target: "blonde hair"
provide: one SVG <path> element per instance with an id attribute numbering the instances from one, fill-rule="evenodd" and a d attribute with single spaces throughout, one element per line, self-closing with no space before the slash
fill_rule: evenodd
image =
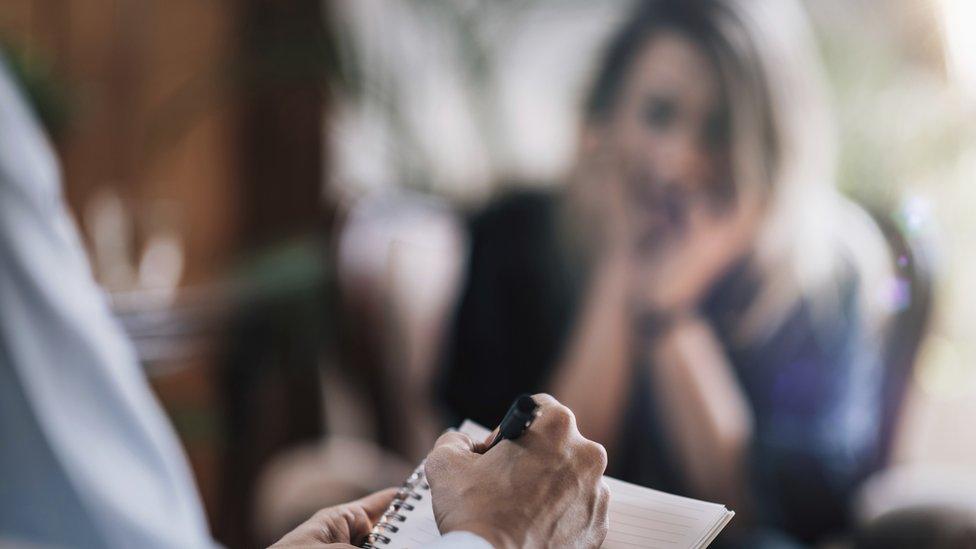
<path id="1" fill-rule="evenodd" d="M 767 337 L 799 300 L 805 298 L 817 316 L 834 314 L 840 309 L 842 270 L 851 267 L 859 278 L 861 308 L 870 327 L 879 328 L 885 315 L 871 289 L 888 275 L 890 262 L 884 238 L 867 213 L 841 195 L 836 187 L 837 135 L 815 39 L 802 6 L 796 0 L 727 0 L 728 16 L 718 24 L 733 49 L 751 49 L 763 82 L 777 159 L 772 167 L 764 162 L 769 195 L 767 210 L 755 246 L 755 265 L 762 278 L 761 291 L 740 325 L 744 335 L 751 338 Z M 733 122 L 733 155 L 738 185 L 747 184 L 765 169 L 751 165 L 763 155 L 760 129 L 752 127 L 761 117 L 751 116 L 750 98 L 740 97 L 744 91 L 731 80 L 729 93 Z"/>

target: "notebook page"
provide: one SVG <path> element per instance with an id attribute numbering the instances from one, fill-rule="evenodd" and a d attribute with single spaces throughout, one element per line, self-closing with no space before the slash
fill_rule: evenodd
<path id="1" fill-rule="evenodd" d="M 440 534 L 434 518 L 429 490 L 419 487 L 414 491 L 421 499 L 407 498 L 405 503 L 413 507 L 412 509 L 404 508 L 399 509 L 395 512 L 406 520 L 401 521 L 394 519 L 390 520 L 391 524 L 397 527 L 397 532 L 387 531 L 382 533 L 392 540 L 387 544 L 378 541 L 374 544 L 379 547 L 387 547 L 394 549 L 421 548 L 438 539 Z M 416 470 L 423 474 L 424 468 L 423 461 Z"/>
<path id="2" fill-rule="evenodd" d="M 609 508 L 609 530 L 602 547 L 613 549 L 626 549 L 635 547 L 669 549 L 699 548 L 707 546 L 734 515 L 721 505 L 673 495 L 628 483 L 609 477 L 603 477 L 610 489 L 611 497 Z"/>

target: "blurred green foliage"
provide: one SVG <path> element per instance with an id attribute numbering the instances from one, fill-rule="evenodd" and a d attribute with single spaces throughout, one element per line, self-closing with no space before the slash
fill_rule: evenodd
<path id="1" fill-rule="evenodd" d="M 5 55 L 8 66 L 22 86 L 29 101 L 48 133 L 55 139 L 60 137 L 69 124 L 72 108 L 69 98 L 68 87 L 64 81 L 57 77 L 50 62 L 41 55 L 31 54 L 11 41 L 0 37 L 0 49 Z"/>

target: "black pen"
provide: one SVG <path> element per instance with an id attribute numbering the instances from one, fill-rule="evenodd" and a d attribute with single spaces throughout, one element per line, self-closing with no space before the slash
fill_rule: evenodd
<path id="1" fill-rule="evenodd" d="M 492 448 L 503 439 L 514 440 L 521 436 L 528 428 L 535 419 L 538 405 L 529 394 L 523 394 L 518 397 L 514 401 L 499 425 L 492 440 L 488 445 L 486 451 Z"/>

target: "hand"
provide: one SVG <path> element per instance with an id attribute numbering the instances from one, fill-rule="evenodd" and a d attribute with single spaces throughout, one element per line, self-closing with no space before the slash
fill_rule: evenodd
<path id="1" fill-rule="evenodd" d="M 638 302 L 648 309 L 678 316 L 696 306 L 709 287 L 738 259 L 744 256 L 756 237 L 762 217 L 762 204 L 758 190 L 743 189 L 728 209 L 718 212 L 706 201 L 700 200 L 690 205 L 685 228 L 674 240 L 666 244 L 661 253 L 639 261 L 635 273 L 634 286 Z"/>
<path id="2" fill-rule="evenodd" d="M 688 189 L 675 184 L 665 184 L 627 164 L 599 135 L 592 135 L 584 144 L 569 187 L 572 220 L 590 237 L 583 243 L 597 252 L 600 269 L 598 273 L 614 279 L 628 279 L 620 290 L 644 311 L 676 318 L 691 310 L 717 278 L 739 258 L 745 255 L 756 238 L 762 218 L 764 202 L 763 192 L 753 186 L 744 185 L 739 188 L 728 207 L 717 209 L 715 200 L 702 190 Z"/>
<path id="3" fill-rule="evenodd" d="M 323 509 L 319 511 L 307 521 L 285 536 L 271 547 L 279 548 L 298 547 L 352 547 L 362 541 L 389 505 L 396 493 L 396 488 L 389 488 L 353 502 Z"/>
<path id="4" fill-rule="evenodd" d="M 603 263 L 619 264 L 628 261 L 633 255 L 633 216 L 624 195 L 625 179 L 623 162 L 606 143 L 606 139 L 590 130 L 590 135 L 582 140 L 579 157 L 569 176 L 566 219 L 570 222 L 568 228 L 574 241 L 581 245 L 586 252 L 593 255 Z"/>
<path id="5" fill-rule="evenodd" d="M 484 444 L 475 442 L 461 433 L 447 433 L 439 439 L 426 461 L 427 480 L 430 485 L 435 518 L 442 534 L 453 531 L 469 531 L 482 537 L 495 547 L 600 547 L 607 532 L 609 491 L 601 477 L 608 463 L 604 448 L 580 435 L 572 412 L 549 395 L 535 395 L 539 415 L 529 430 L 516 441 L 505 440 L 483 455 Z"/>

